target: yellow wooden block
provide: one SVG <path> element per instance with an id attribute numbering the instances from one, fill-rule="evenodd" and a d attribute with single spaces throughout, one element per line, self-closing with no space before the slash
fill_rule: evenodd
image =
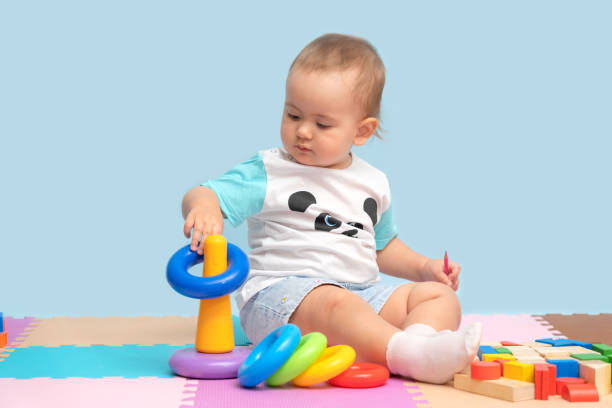
<path id="1" fill-rule="evenodd" d="M 469 375 L 463 374 L 455 374 L 454 379 L 454 387 L 458 389 L 474 393 L 504 400 L 509 401 L 519 401 L 535 399 L 535 384 L 533 383 L 515 380 L 501 377 L 495 380 L 474 380 Z"/>
<path id="2" fill-rule="evenodd" d="M 608 363 L 602 361 L 595 360 L 591 361 L 579 361 L 579 376 L 584 379 L 588 383 L 595 384 L 600 397 L 611 392 L 611 376 L 612 366 Z"/>
<path id="3" fill-rule="evenodd" d="M 507 378 L 528 382 L 535 382 L 534 365 L 532 364 L 515 361 L 511 361 L 509 362 L 505 362 L 503 368 L 503 376 Z"/>
<path id="4" fill-rule="evenodd" d="M 485 361 L 493 361 L 501 359 L 505 359 L 513 361 L 517 360 L 515 359 L 517 358 L 510 354 L 500 353 L 498 354 L 482 354 L 482 360 Z"/>

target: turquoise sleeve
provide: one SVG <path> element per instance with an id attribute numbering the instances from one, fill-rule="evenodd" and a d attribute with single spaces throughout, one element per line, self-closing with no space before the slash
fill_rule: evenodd
<path id="1" fill-rule="evenodd" d="M 210 180 L 202 185 L 213 190 L 217 196 L 222 210 L 225 216 L 233 226 L 239 225 L 247 218 L 259 212 L 263 206 L 265 198 L 267 186 L 267 180 L 265 168 L 260 154 L 259 153 L 249 159 L 240 163 L 232 169 L 216 179 Z"/>
<path id="2" fill-rule="evenodd" d="M 387 244 L 394 238 L 398 235 L 398 229 L 393 220 L 392 213 L 392 207 L 391 204 L 386 211 L 382 213 L 380 220 L 374 227 L 375 235 L 376 246 L 376 250 L 380 250 L 384 249 Z"/>

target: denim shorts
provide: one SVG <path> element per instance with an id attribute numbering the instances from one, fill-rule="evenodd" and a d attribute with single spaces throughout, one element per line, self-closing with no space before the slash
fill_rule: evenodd
<path id="1" fill-rule="evenodd" d="M 291 316 L 308 293 L 320 285 L 331 284 L 345 288 L 360 296 L 377 312 L 378 314 L 390 296 L 401 284 L 385 284 L 381 283 L 369 284 L 358 284 L 342 282 L 319 278 L 301 277 L 287 277 L 257 292 L 243 307 L 240 311 L 240 322 L 245 333 L 252 343 L 257 344 L 272 331 L 281 326 L 287 324 Z"/>

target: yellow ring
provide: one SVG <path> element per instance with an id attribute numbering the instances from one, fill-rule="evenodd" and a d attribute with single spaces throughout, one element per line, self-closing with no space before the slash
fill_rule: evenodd
<path id="1" fill-rule="evenodd" d="M 316 362 L 300 375 L 293 379 L 293 384 L 300 387 L 306 387 L 326 381 L 342 373 L 352 365 L 356 358 L 356 354 L 353 348 L 347 345 L 338 345 L 326 348 Z"/>

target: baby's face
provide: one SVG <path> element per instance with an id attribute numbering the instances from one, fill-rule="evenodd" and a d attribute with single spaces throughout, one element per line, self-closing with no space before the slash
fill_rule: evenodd
<path id="1" fill-rule="evenodd" d="M 355 72 L 305 72 L 299 69 L 293 69 L 288 76 L 286 86 L 286 97 L 281 126 L 281 138 L 284 147 L 300 164 L 332 168 L 344 168 L 351 164 L 350 151 L 358 134 L 359 125 L 364 116 L 358 103 L 352 94 L 355 78 Z"/>

